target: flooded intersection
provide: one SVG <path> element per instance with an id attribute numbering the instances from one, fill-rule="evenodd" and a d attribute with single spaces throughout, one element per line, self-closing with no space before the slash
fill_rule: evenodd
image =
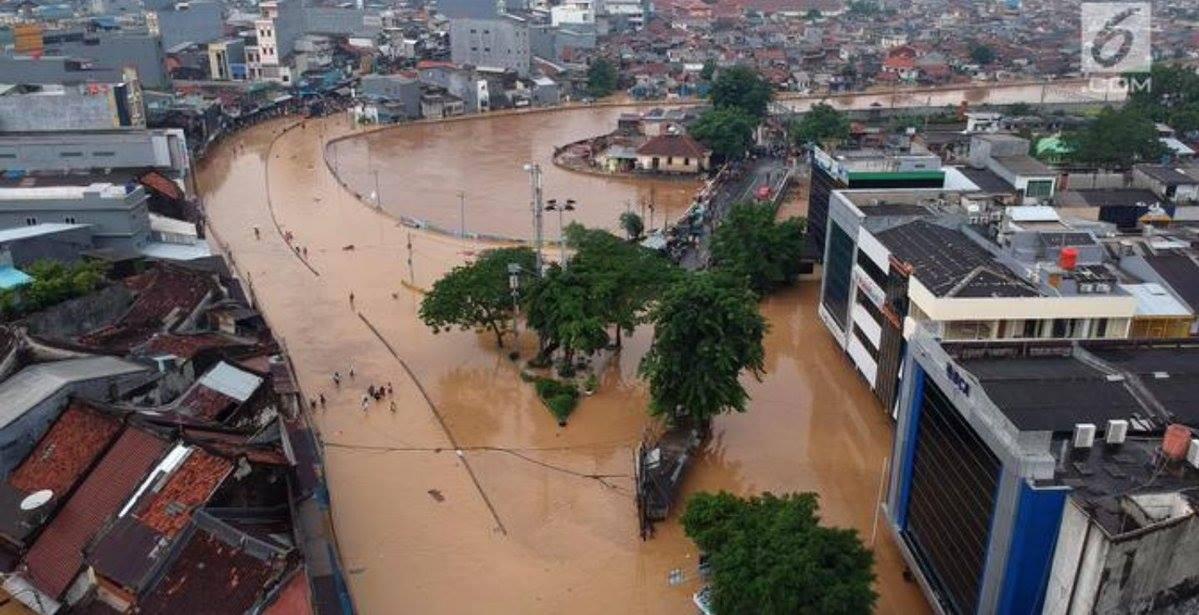
<path id="1" fill-rule="evenodd" d="M 353 189 L 368 195 L 377 169 L 384 213 L 365 207 L 331 175 L 321 157 L 324 142 L 350 132 L 342 115 L 279 134 L 292 120 L 261 125 L 224 142 L 205 161 L 199 177 L 213 229 L 230 250 L 295 362 L 304 392 L 329 396 L 330 406 L 316 417 L 325 446 L 336 529 L 356 604 L 363 613 L 411 612 L 690 613 L 696 551 L 675 522 L 662 523 L 653 541 L 639 540 L 631 491 L 633 450 L 646 425 L 646 391 L 634 374 L 651 332 L 639 329 L 610 367 L 596 396 L 584 398 L 567 428 L 560 428 L 488 336 L 456 331 L 435 336 L 415 317 L 420 296 L 402 283 L 423 287 L 482 247 L 404 228 L 391 215 L 406 215 L 455 229 L 460 222 L 457 191 L 489 187 L 489 196 L 467 194 L 467 230 L 519 237 L 528 235 L 528 176 L 519 169 L 524 160 L 542 161 L 547 197 L 576 198 L 587 205 L 579 221 L 610 228 L 629 202 L 653 201 L 664 211 L 686 207 L 687 182 L 636 182 L 570 174 L 547 163 L 554 145 L 609 130 L 619 109 L 591 108 L 400 127 L 337 143 L 336 167 Z M 748 414 L 718 418 L 709 449 L 684 484 L 687 492 L 724 489 L 739 493 L 813 490 L 820 494 L 825 522 L 857 528 L 869 544 L 881 475 L 891 442 L 890 422 L 821 326 L 815 312 L 817 285 L 808 283 L 768 299 L 761 307 L 771 324 L 764 381 L 746 380 L 752 399 Z M 880 526 L 875 540 L 880 613 L 916 613 L 928 610 L 916 586 L 903 582 L 901 561 L 889 534 Z M 368 383 L 394 385 L 398 411 L 373 403 L 363 412 L 359 401 Z M 353 365 L 356 376 L 336 389 L 329 376 Z M 275 230 L 276 225 L 309 253 L 305 263 Z M 689 574 L 688 582 L 671 587 L 667 576 L 677 568 Z"/>

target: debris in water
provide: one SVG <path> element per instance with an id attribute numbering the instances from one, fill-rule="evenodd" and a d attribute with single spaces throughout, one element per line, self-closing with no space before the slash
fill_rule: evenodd
<path id="1" fill-rule="evenodd" d="M 441 492 L 437 489 L 430 489 L 426 492 L 437 502 L 442 502 L 446 499 Z"/>

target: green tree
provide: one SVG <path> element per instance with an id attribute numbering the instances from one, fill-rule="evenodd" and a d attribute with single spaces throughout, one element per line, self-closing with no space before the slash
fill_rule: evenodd
<path id="1" fill-rule="evenodd" d="M 734 205 L 725 219 L 712 235 L 711 260 L 714 267 L 746 281 L 752 290 L 761 295 L 781 286 L 794 283 L 799 274 L 804 242 L 805 221 L 798 218 L 790 218 L 780 222 L 776 221 L 778 206 L 770 204 L 740 203 Z"/>
<path id="2" fill-rule="evenodd" d="M 587 90 L 590 95 L 597 98 L 607 96 L 616 90 L 619 78 L 618 70 L 615 64 L 606 58 L 598 56 L 587 69 Z"/>
<path id="3" fill-rule="evenodd" d="M 995 52 L 989 46 L 982 44 L 973 44 L 970 50 L 970 57 L 972 62 L 981 66 L 989 65 L 995 61 Z"/>
<path id="4" fill-rule="evenodd" d="M 850 122 L 847 115 L 824 103 L 817 103 L 797 120 L 793 121 L 791 125 L 791 134 L 796 143 L 802 145 L 812 144 L 829 145 L 846 140 L 850 133 Z"/>
<path id="5" fill-rule="evenodd" d="M 640 215 L 633 212 L 629 211 L 621 214 L 619 221 L 621 227 L 631 241 L 639 239 L 642 235 L 644 231 L 644 222 Z"/>
<path id="6" fill-rule="evenodd" d="M 1109 107 L 1102 110 L 1094 121 L 1082 130 L 1067 134 L 1064 139 L 1066 146 L 1073 151 L 1071 158 L 1077 162 L 1115 169 L 1125 169 L 1137 162 L 1158 160 L 1167 150 L 1159 140 L 1153 120 L 1146 116 L 1137 108 L 1125 108 L 1117 111 Z"/>
<path id="7" fill-rule="evenodd" d="M 681 519 L 685 532 L 709 558 L 713 605 L 715 613 L 753 613 L 762 615 L 808 613 L 827 615 L 871 613 L 878 595 L 872 590 L 874 555 L 863 544 L 855 530 L 820 526 L 818 499 L 814 493 L 788 494 L 780 497 L 767 493 L 745 499 L 721 491 L 717 494 L 699 493 L 691 497 Z"/>
<path id="8" fill-rule="evenodd" d="M 571 224 L 566 231 L 568 243 L 576 251 L 570 262 L 570 270 L 583 279 L 588 288 L 590 298 L 599 307 L 604 323 L 615 328 L 613 339 L 618 347 L 622 344 L 622 331 L 631 332 L 636 325 L 644 322 L 646 308 L 658 295 L 660 291 L 680 275 L 680 271 L 661 254 L 640 246 L 621 241 L 606 231 L 586 228 L 578 224 Z"/>
<path id="9" fill-rule="evenodd" d="M 749 397 L 738 377 L 746 369 L 758 379 L 765 367 L 762 340 L 768 325 L 757 309 L 755 296 L 750 289 L 709 272 L 684 275 L 665 292 L 651 312 L 654 329 L 653 343 L 639 366 L 639 373 L 647 380 L 650 390 L 650 413 L 675 423 L 692 422 L 707 426 L 713 416 L 730 411 L 745 412 Z"/>
<path id="10" fill-rule="evenodd" d="M 1150 79 L 1150 88 L 1132 87 L 1127 108 L 1132 108 L 1152 120 L 1166 123 L 1176 130 L 1184 133 L 1199 132 L 1199 74 L 1181 65 L 1154 63 L 1150 74 L 1125 75 L 1133 83 L 1144 83 L 1145 79 Z"/>
<path id="11" fill-rule="evenodd" d="M 1029 103 L 1015 103 L 1007 107 L 1007 111 L 1010 116 L 1017 117 L 1029 116 L 1034 114 L 1034 109 Z"/>
<path id="12" fill-rule="evenodd" d="M 813 8 L 807 11 L 805 15 L 805 20 L 812 21 L 818 20 L 822 18 L 822 13 L 819 9 Z"/>
<path id="13" fill-rule="evenodd" d="M 542 351 L 548 353 L 560 347 L 563 351 L 564 373 L 569 374 L 577 351 L 589 354 L 606 346 L 609 340 L 606 330 L 602 308 L 592 297 L 592 290 L 588 285 L 588 280 L 570 268 L 564 269 L 555 263 L 529 289 L 525 302 L 526 321 L 529 327 L 537 331 L 546 344 Z"/>
<path id="14" fill-rule="evenodd" d="M 688 129 L 691 135 L 712 149 L 715 155 L 725 160 L 739 159 L 744 156 L 753 143 L 753 133 L 757 124 L 756 119 L 737 108 L 716 108 L 706 112 Z"/>
<path id="15" fill-rule="evenodd" d="M 716 62 L 711 59 L 707 59 L 704 63 L 700 73 L 700 78 L 704 81 L 711 81 L 714 75 L 716 68 Z"/>
<path id="16" fill-rule="evenodd" d="M 436 282 L 422 301 L 419 312 L 420 319 L 436 333 L 456 327 L 465 330 L 473 328 L 490 330 L 494 333 L 498 347 L 502 347 L 504 336 L 507 331 L 506 322 L 512 318 L 514 305 L 509 282 L 509 264 L 518 264 L 526 273 L 535 270 L 534 252 L 528 248 L 502 248 L 483 252 L 473 263 L 456 267 Z"/>
<path id="17" fill-rule="evenodd" d="M 773 96 L 773 88 L 754 68 L 741 65 L 720 71 L 712 85 L 710 96 L 713 106 L 717 109 L 737 108 L 757 121 L 766 116 L 769 103 Z"/>

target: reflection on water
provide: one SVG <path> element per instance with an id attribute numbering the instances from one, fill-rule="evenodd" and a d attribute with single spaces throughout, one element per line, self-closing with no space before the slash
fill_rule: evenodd
<path id="1" fill-rule="evenodd" d="M 200 182 L 214 226 L 252 276 L 264 313 L 293 356 L 305 394 L 326 393 L 330 407 L 316 416 L 326 451 L 336 530 L 357 605 L 362 612 L 474 613 L 690 613 L 694 580 L 674 588 L 666 582 L 671 569 L 694 570 L 696 553 L 676 522 L 661 523 L 653 541 L 640 542 L 631 495 L 632 451 L 647 425 L 645 388 L 634 374 L 652 336 L 645 326 L 626 339 L 622 354 L 610 363 L 599 393 L 583 399 L 567 427 L 560 428 L 489 335 L 464 330 L 434 335 L 416 319 L 418 297 L 398 285 L 407 275 L 406 244 L 412 241 L 417 285 L 426 286 L 477 248 L 406 229 L 361 205 L 318 163 L 322 138 L 346 130 L 341 119 L 316 122 L 281 137 L 269 156 L 270 190 L 278 223 L 310 250 L 313 275 L 275 233 L 263 183 L 263 157 L 278 123 L 269 123 L 222 143 L 201 167 Z M 824 521 L 871 535 L 884 458 L 890 449 L 891 423 L 822 327 L 816 313 L 818 285 L 806 283 L 765 300 L 761 307 L 771 326 L 766 339 L 766 372 L 761 381 L 745 378 L 752 399 L 747 413 L 716 419 L 713 438 L 683 485 L 684 491 L 817 491 Z M 494 200 L 475 203 L 474 218 L 493 229 L 521 229 L 522 175 L 510 165 L 565 140 L 604 131 L 619 110 L 586 109 L 566 113 L 407 127 L 381 135 L 380 158 L 396 169 L 387 184 L 416 208 L 455 197 L 453 182 L 500 187 Z M 881 531 L 876 546 L 880 613 L 922 613 L 928 609 L 914 585 L 903 582 L 901 559 L 888 533 Z M 593 202 L 617 204 L 644 186 L 553 172 L 548 176 L 547 197 L 558 183 L 578 181 Z M 397 412 L 381 403 L 363 412 L 358 404 L 367 383 L 394 383 Z M 334 390 L 328 376 L 353 364 L 358 378 Z M 411 369 L 411 376 L 358 316 L 367 317 Z M 341 159 L 348 173 L 366 177 L 354 156 Z M 525 333 L 521 352 L 529 357 L 536 341 Z M 454 452 L 439 416 L 463 451 Z M 358 296 L 354 311 L 346 301 L 350 290 Z M 264 229 L 262 240 L 254 239 L 252 225 Z"/>

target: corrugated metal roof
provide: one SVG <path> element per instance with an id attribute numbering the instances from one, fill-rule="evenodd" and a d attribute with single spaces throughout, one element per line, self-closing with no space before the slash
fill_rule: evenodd
<path id="1" fill-rule="evenodd" d="M 242 402 L 247 401 L 263 382 L 261 377 L 234 367 L 222 361 L 203 376 L 200 380 L 200 384 Z"/>
<path id="2" fill-rule="evenodd" d="M 150 370 L 142 365 L 113 357 L 100 356 L 80 359 L 73 359 L 29 366 L 0 384 L 0 400 L 5 400 L 0 406 L 0 430 L 21 416 L 36 405 L 64 387 L 80 382 L 101 378 L 135 373 Z"/>
<path id="3" fill-rule="evenodd" d="M 1187 316 L 1192 314 L 1191 310 L 1161 285 L 1156 283 L 1145 283 L 1141 284 L 1123 284 L 1119 286 L 1135 298 L 1137 302 L 1135 316 Z"/>

